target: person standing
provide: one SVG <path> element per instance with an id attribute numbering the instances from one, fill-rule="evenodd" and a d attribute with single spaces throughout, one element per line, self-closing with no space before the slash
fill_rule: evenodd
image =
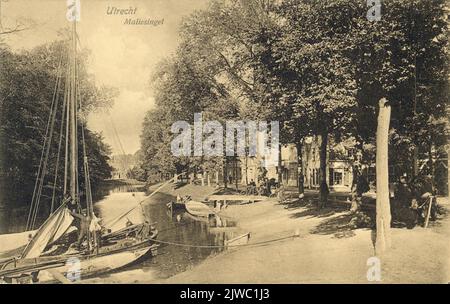
<path id="1" fill-rule="evenodd" d="M 82 211 L 82 213 L 81 214 L 71 211 L 70 212 L 71 215 L 78 220 L 78 224 L 77 226 L 78 230 L 78 234 L 77 245 L 79 250 L 81 250 L 81 246 L 84 241 L 87 237 L 89 232 L 91 222 L 91 218 L 88 216 L 86 211 Z"/>
<path id="2" fill-rule="evenodd" d="M 412 204 L 414 197 L 413 193 L 409 184 L 408 183 L 405 175 L 400 177 L 399 182 L 395 189 L 394 195 L 396 202 L 396 210 L 400 219 L 405 222 L 408 229 L 412 229 L 415 225 L 417 220 L 417 212 L 411 209 Z"/>
<path id="3" fill-rule="evenodd" d="M 101 240 L 101 235 L 102 227 L 99 223 L 103 220 L 100 218 L 98 218 L 94 213 L 90 222 L 89 231 L 89 233 L 93 236 L 94 246 L 96 247 L 100 246 Z"/>

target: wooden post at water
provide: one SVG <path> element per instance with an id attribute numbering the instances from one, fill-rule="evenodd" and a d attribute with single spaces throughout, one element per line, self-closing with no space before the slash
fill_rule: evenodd
<path id="1" fill-rule="evenodd" d="M 379 103 L 379 109 L 377 130 L 376 137 L 376 235 L 375 252 L 377 256 L 382 253 L 391 246 L 391 235 L 390 231 L 391 219 L 389 195 L 388 153 L 388 138 L 391 109 L 384 97 Z"/>

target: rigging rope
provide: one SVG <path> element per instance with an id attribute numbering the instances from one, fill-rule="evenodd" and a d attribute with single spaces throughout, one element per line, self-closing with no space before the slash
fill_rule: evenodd
<path id="1" fill-rule="evenodd" d="M 67 105 L 66 113 L 66 117 L 65 144 L 65 153 L 64 174 L 64 180 L 63 195 L 66 195 L 67 191 L 68 180 L 68 176 L 69 156 L 69 138 L 70 118 L 70 106 L 68 102 Z M 66 85 L 66 90 L 65 94 L 68 99 L 69 91 L 69 87 L 70 86 Z M 69 72 L 67 69 L 67 75 L 66 79 L 70 78 L 69 77 Z"/>
<path id="2" fill-rule="evenodd" d="M 289 235 L 291 236 L 287 236 L 269 240 L 252 243 L 242 244 L 238 244 L 232 245 L 234 244 L 224 245 L 197 245 L 182 243 L 173 242 L 169 241 L 164 241 L 156 239 L 152 240 L 152 242 L 183 247 L 200 248 L 216 248 L 237 247 L 249 247 L 258 246 L 271 243 L 289 239 L 298 238 L 298 236 L 296 235 Z"/>
<path id="3" fill-rule="evenodd" d="M 119 144 L 120 149 L 123 154 L 125 155 L 125 151 L 120 140 L 120 136 L 119 138 L 118 133 L 114 123 L 110 114 L 108 110 L 107 114 L 110 119 L 111 123 L 114 133 L 115 137 L 116 137 Z"/>
<path id="4" fill-rule="evenodd" d="M 61 84 L 61 77 L 62 72 L 61 71 L 58 81 L 56 91 L 56 96 L 54 96 L 55 100 L 55 105 L 53 110 L 48 143 L 47 145 L 45 159 L 43 164 L 42 175 L 38 192 L 36 206 L 31 228 L 32 230 L 35 226 L 38 212 L 40 205 L 40 201 L 45 178 L 47 171 L 48 160 L 50 153 L 50 149 L 52 144 L 54 128 L 59 101 L 59 88 Z"/>
<path id="5" fill-rule="evenodd" d="M 43 184 L 46 173 L 46 169 L 48 160 L 53 133 L 56 112 L 58 105 L 59 92 L 59 88 L 61 83 L 61 76 L 62 54 L 58 66 L 57 71 L 55 85 L 53 93 L 51 105 L 50 109 L 50 113 L 47 124 L 46 131 L 44 138 L 44 142 L 43 146 L 36 180 L 33 192 L 32 199 L 28 216 L 27 221 L 26 230 L 32 230 L 35 224 L 40 202 L 40 198 L 42 191 Z"/>
<path id="6" fill-rule="evenodd" d="M 77 92 L 79 91 L 77 87 L 77 53 L 76 30 L 76 20 L 74 20 L 72 30 L 72 39 L 73 47 L 72 51 L 73 69 L 72 73 L 73 85 L 72 99 L 73 101 L 73 111 L 74 111 L 72 119 L 73 119 L 73 125 L 75 136 L 74 138 L 76 143 L 72 146 L 75 150 L 74 155 L 75 161 L 74 159 L 75 164 L 74 168 L 75 172 L 75 183 L 76 191 L 75 189 L 76 197 L 76 201 L 79 208 L 81 209 L 81 205 L 79 199 L 79 188 L 78 155 L 79 155 L 78 148 L 78 118 L 77 114 L 79 109 L 78 107 Z"/>
<path id="7" fill-rule="evenodd" d="M 83 150 L 83 160 L 85 180 L 86 199 L 87 207 L 89 214 L 92 216 L 94 212 L 93 209 L 92 193 L 91 188 L 89 168 L 88 157 L 86 147 L 85 133 L 86 123 L 87 118 L 85 117 L 81 125 L 82 144 Z M 80 91 L 78 90 L 77 89 L 77 93 L 79 101 L 79 107 L 81 111 L 83 107 L 83 105 Z M 78 81 L 78 77 L 76 80 Z"/>
<path id="8" fill-rule="evenodd" d="M 113 120 L 109 110 L 106 113 L 108 116 L 112 126 L 113 132 L 112 131 L 113 136 L 112 137 L 114 144 L 118 147 L 124 158 L 123 159 L 122 166 L 126 171 L 128 168 L 128 164 L 126 160 L 127 155 L 124 149 Z M 132 183 L 128 181 L 128 177 L 126 175 L 124 181 L 127 186 L 128 190 L 133 193 L 137 192 L 138 191 L 134 188 Z M 137 200 L 136 196 L 135 199 Z"/>
<path id="9" fill-rule="evenodd" d="M 68 109 L 67 97 L 68 93 L 66 88 L 64 91 L 64 93 L 62 111 L 61 118 L 60 135 L 59 139 L 57 157 L 54 176 L 53 190 L 52 194 L 51 209 L 50 213 L 53 213 L 55 204 L 56 190 L 57 181 L 59 173 L 59 165 L 61 150 L 62 143 L 64 131 L 64 125 L 66 110 L 67 107 Z M 64 181 L 64 185 L 66 182 L 66 176 L 65 174 Z M 66 80 L 68 75 L 68 74 L 68 70 L 66 73 Z M 63 196 L 65 195 L 65 191 L 64 189 Z M 65 172 L 67 169 L 67 167 L 65 167 Z M 67 138 L 66 136 L 66 142 L 67 140 L 68 136 Z M 66 158 L 65 161 L 66 163 Z"/>
<path id="10" fill-rule="evenodd" d="M 36 179 L 32 196 L 29 213 L 27 219 L 26 230 L 29 230 L 32 214 L 34 214 L 34 203 L 38 185 L 41 174 L 42 165 L 44 157 L 44 153 L 48 134 L 49 131 L 52 114 L 51 112 L 48 118 L 46 129 L 44 137 L 44 142 L 42 150 Z M 53 109 L 54 103 L 54 98 L 52 98 L 51 109 Z M 58 79 L 56 79 L 55 85 L 55 89 L 53 90 L 56 90 L 56 85 L 58 81 Z"/>
<path id="11" fill-rule="evenodd" d="M 120 220 L 126 216 L 130 213 L 136 208 L 142 205 L 143 202 L 147 200 L 155 194 L 160 190 L 166 186 L 174 179 L 180 175 L 184 174 L 184 172 L 179 174 L 178 174 L 173 177 L 160 186 L 155 190 L 148 196 L 144 199 L 138 202 L 138 204 L 134 206 L 130 209 L 109 222 L 110 223 L 106 223 L 105 226 L 110 227 L 111 227 L 117 223 Z"/>

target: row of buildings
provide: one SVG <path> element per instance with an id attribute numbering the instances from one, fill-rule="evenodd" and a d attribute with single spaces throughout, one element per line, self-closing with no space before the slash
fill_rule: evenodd
<path id="1" fill-rule="evenodd" d="M 303 184 L 306 189 L 318 189 L 320 181 L 319 179 L 320 169 L 320 137 L 312 137 L 306 139 L 302 146 L 301 157 L 298 157 L 297 148 L 295 144 L 289 144 L 281 147 L 281 172 L 282 184 L 288 186 L 293 186 L 297 187 L 302 174 L 303 176 Z M 349 191 L 351 187 L 353 179 L 352 163 L 349 156 L 349 150 L 346 157 L 338 159 L 334 158 L 332 154 L 328 153 L 327 165 L 328 169 L 328 174 L 326 174 L 327 183 L 332 190 L 337 191 Z M 245 166 L 241 166 L 241 182 L 245 184 L 245 175 L 247 172 L 247 179 L 256 181 L 258 177 L 258 160 L 255 158 L 251 158 L 246 170 Z M 278 172 L 279 168 L 277 166 L 267 167 L 267 178 L 278 180 Z M 300 158 L 301 166 L 298 163 Z M 242 160 L 239 161 L 242 165 Z"/>
<path id="2" fill-rule="evenodd" d="M 302 146 L 301 157 L 298 157 L 297 149 L 295 144 L 282 145 L 281 150 L 281 170 L 282 184 L 288 186 L 297 187 L 299 182 L 300 176 L 303 175 L 303 184 L 306 189 L 319 189 L 320 159 L 320 145 L 321 141 L 320 137 L 310 137 L 304 141 Z M 342 147 L 343 153 L 338 154 L 341 157 L 336 157 L 336 154 L 330 153 L 327 160 L 328 174 L 326 174 L 327 183 L 332 190 L 337 191 L 349 191 L 351 187 L 353 179 L 353 174 L 352 161 L 350 157 L 351 152 Z M 237 183 L 243 185 L 252 181 L 258 184 L 258 178 L 261 173 L 261 158 L 255 157 L 242 157 L 228 162 L 226 175 L 228 184 L 233 184 Z M 265 167 L 267 171 L 266 178 L 278 180 L 278 166 Z M 213 180 L 223 183 L 223 178 L 224 172 L 220 172 L 214 175 Z M 302 162 L 300 167 L 298 163 L 300 158 Z"/>
<path id="3" fill-rule="evenodd" d="M 297 149 L 295 144 L 289 144 L 281 147 L 281 176 L 283 185 L 288 186 L 297 187 L 302 175 L 305 189 L 318 189 L 320 185 L 320 145 L 321 141 L 320 137 L 310 137 L 303 142 L 300 157 L 297 154 Z M 343 143 L 335 144 L 331 141 L 327 149 L 327 169 L 326 180 L 330 190 L 337 192 L 347 192 L 351 190 L 354 176 L 354 143 L 347 145 Z M 423 156 L 418 159 L 419 174 L 431 174 L 438 192 L 442 194 L 447 192 L 448 184 L 448 159 L 443 157 L 436 152 L 432 158 Z M 230 184 L 239 183 L 243 185 L 252 180 L 257 182 L 258 177 L 261 173 L 260 159 L 257 158 L 237 159 L 235 163 L 228 166 L 228 175 Z M 389 181 L 392 185 L 397 182 L 399 177 L 407 173 L 407 178 L 413 178 L 413 173 L 408 171 L 408 164 L 396 161 L 389 164 Z M 361 165 L 361 172 L 366 178 L 371 188 L 375 189 L 376 175 L 376 170 L 375 163 L 367 165 Z M 269 179 L 274 178 L 277 182 L 279 168 L 275 166 L 267 168 L 267 176 Z M 299 167 L 299 158 L 302 163 Z"/>
<path id="4" fill-rule="evenodd" d="M 266 167 L 266 177 L 278 181 L 279 171 L 281 169 L 281 181 L 283 185 L 291 187 L 298 187 L 301 177 L 303 178 L 303 185 L 305 189 L 318 190 L 320 185 L 320 155 L 321 137 L 308 137 L 302 142 L 300 155 L 295 144 L 289 144 L 281 146 L 281 164 L 280 168 L 276 165 Z M 217 171 L 206 174 L 199 172 L 180 177 L 181 180 L 213 185 L 224 185 L 225 179 L 229 186 L 237 185 L 243 186 L 253 181 L 257 184 L 262 172 L 262 159 L 258 157 L 241 157 L 233 159 L 228 159 L 227 164 Z M 336 144 L 331 138 L 327 150 L 327 167 L 326 182 L 332 192 L 350 192 L 355 174 L 354 170 L 355 143 L 351 141 Z M 447 168 L 441 158 L 435 157 L 431 162 L 434 169 L 434 179 L 439 193 L 445 193 L 447 186 Z M 407 164 L 393 160 L 389 167 L 389 181 L 391 185 L 397 181 L 399 177 L 407 171 Z M 368 165 L 362 165 L 362 172 L 372 189 L 375 189 L 376 173 L 375 163 Z M 170 175 L 155 174 L 151 179 L 152 183 L 169 179 Z M 428 158 L 418 159 L 421 170 L 431 164 Z M 422 170 L 426 173 L 431 170 Z"/>

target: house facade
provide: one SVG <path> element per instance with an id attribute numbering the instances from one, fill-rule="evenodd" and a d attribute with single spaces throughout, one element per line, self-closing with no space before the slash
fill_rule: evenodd
<path id="1" fill-rule="evenodd" d="M 302 174 L 305 189 L 319 189 L 320 159 L 320 146 L 321 140 L 319 136 L 306 138 L 302 146 L 301 159 L 302 163 L 299 170 L 298 161 L 297 149 L 295 144 L 289 144 L 281 146 L 281 171 L 282 183 L 287 186 L 297 187 L 299 182 L 299 176 Z M 352 165 L 350 157 L 335 157 L 335 154 L 328 153 L 327 163 L 328 171 L 326 175 L 327 182 L 330 188 L 335 191 L 350 191 L 353 178 Z M 241 185 L 252 180 L 257 182 L 260 171 L 260 166 L 261 158 L 255 157 L 241 158 L 239 164 L 241 175 Z M 268 178 L 278 180 L 278 172 L 279 168 L 275 166 L 266 167 Z"/>
<path id="2" fill-rule="evenodd" d="M 350 191 L 353 178 L 352 162 L 349 157 L 348 152 L 343 149 L 345 153 L 340 153 L 338 157 L 336 153 L 327 153 L 327 167 L 328 171 L 326 175 L 327 183 L 332 190 L 337 191 Z M 304 180 L 304 185 L 306 189 L 319 189 L 320 159 L 320 150 L 321 140 L 320 135 L 316 137 L 310 137 L 305 140 L 302 147 L 302 168 Z M 329 147 L 328 150 L 332 150 Z"/>

